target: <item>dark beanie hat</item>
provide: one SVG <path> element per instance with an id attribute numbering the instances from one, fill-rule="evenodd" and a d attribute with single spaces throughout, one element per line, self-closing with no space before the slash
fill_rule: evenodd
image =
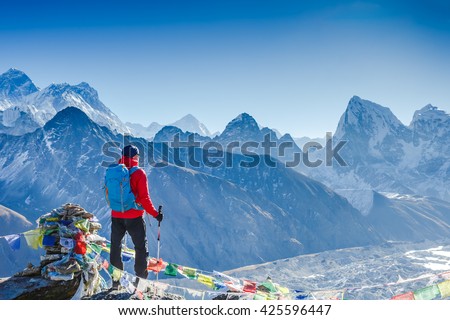
<path id="1" fill-rule="evenodd" d="M 122 155 L 128 157 L 132 158 L 136 155 L 139 155 L 139 150 L 136 146 L 132 145 L 128 145 L 123 148 Z"/>

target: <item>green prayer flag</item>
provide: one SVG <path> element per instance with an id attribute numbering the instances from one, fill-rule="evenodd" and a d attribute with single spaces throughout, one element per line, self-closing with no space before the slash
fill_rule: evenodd
<path id="1" fill-rule="evenodd" d="M 165 275 L 172 276 L 177 276 L 178 272 L 178 266 L 179 265 L 170 263 L 166 266 L 165 271 Z"/>
<path id="2" fill-rule="evenodd" d="M 261 283 L 258 287 L 259 290 L 267 292 L 271 292 L 271 293 L 279 291 L 275 288 L 275 287 L 273 283 L 271 281 L 268 281 Z"/>
<path id="3" fill-rule="evenodd" d="M 83 219 L 74 223 L 75 226 L 81 230 L 87 232 L 89 231 L 89 221 L 87 219 Z"/>
<path id="4" fill-rule="evenodd" d="M 191 268 L 187 267 L 183 267 L 182 272 L 183 270 L 183 274 L 187 277 L 191 279 L 195 279 L 196 277 L 196 269 Z"/>
<path id="5" fill-rule="evenodd" d="M 267 300 L 266 296 L 258 294 L 256 294 L 253 296 L 253 300 Z"/>
<path id="6" fill-rule="evenodd" d="M 440 290 L 439 292 L 438 286 L 434 285 L 433 286 L 429 286 L 422 289 L 420 289 L 414 292 L 414 296 L 415 300 L 432 300 L 436 298 L 436 297 L 440 295 Z"/>
<path id="7" fill-rule="evenodd" d="M 113 274 L 114 270 L 114 266 L 111 264 L 109 264 L 108 267 L 108 272 L 111 276 Z"/>
<path id="8" fill-rule="evenodd" d="M 93 243 L 91 243 L 90 246 L 92 250 L 98 254 L 100 254 L 102 250 L 102 247 L 100 245 Z"/>

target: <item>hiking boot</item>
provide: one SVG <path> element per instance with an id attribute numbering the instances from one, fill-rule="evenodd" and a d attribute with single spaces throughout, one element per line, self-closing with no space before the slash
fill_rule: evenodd
<path id="1" fill-rule="evenodd" d="M 139 277 L 135 277 L 137 278 L 133 281 L 133 285 L 137 288 L 139 284 L 140 280 L 140 278 Z"/>

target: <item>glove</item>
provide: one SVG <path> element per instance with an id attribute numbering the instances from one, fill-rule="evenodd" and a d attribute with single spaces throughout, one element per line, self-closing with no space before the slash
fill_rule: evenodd
<path id="1" fill-rule="evenodd" d="M 161 222 L 162 221 L 164 216 L 163 213 L 158 213 L 158 215 L 154 218 L 159 222 Z"/>

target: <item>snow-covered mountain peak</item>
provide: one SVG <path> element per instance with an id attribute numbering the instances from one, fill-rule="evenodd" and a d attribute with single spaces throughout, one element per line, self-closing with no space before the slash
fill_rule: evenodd
<path id="1" fill-rule="evenodd" d="M 37 91 L 38 89 L 33 83 L 29 77 L 22 71 L 17 69 L 12 68 L 0 75 L 0 88 L 3 88 L 3 85 L 8 83 L 14 85 L 18 87 L 25 87 L 29 89 L 28 93 L 27 94 Z M 12 93 L 14 92 L 10 92 L 10 94 Z"/>
<path id="2" fill-rule="evenodd" d="M 70 87 L 71 86 L 67 83 L 63 83 L 55 84 L 57 83 L 52 83 L 47 87 L 43 89 L 40 93 L 40 95 L 42 95 L 54 97 L 60 95 Z"/>
<path id="3" fill-rule="evenodd" d="M 253 123 L 257 124 L 255 120 L 252 116 L 245 112 L 240 114 L 230 122 L 244 122 Z"/>
<path id="4" fill-rule="evenodd" d="M 226 133 L 236 129 L 237 128 L 248 131 L 259 132 L 260 128 L 258 124 L 254 118 L 248 114 L 246 113 L 242 113 L 235 118 L 230 122 L 227 125 L 222 135 Z"/>
<path id="5" fill-rule="evenodd" d="M 179 120 L 177 121 L 191 121 L 196 122 L 199 120 L 196 117 L 189 113 L 189 114 L 186 115 Z"/>
<path id="6" fill-rule="evenodd" d="M 26 96 L 39 90 L 25 73 L 19 70 L 12 68 L 0 75 L 0 111 L 12 106 L 20 99 Z"/>
<path id="7" fill-rule="evenodd" d="M 194 133 L 197 133 L 203 136 L 211 136 L 211 132 L 209 131 L 207 127 L 191 114 L 188 114 L 182 118 L 174 123 L 170 124 L 170 126 L 174 126 L 186 131 Z"/>
<path id="8" fill-rule="evenodd" d="M 75 107 L 68 107 L 58 112 L 51 120 L 50 120 L 45 124 L 44 129 L 48 131 L 54 128 L 62 129 L 66 129 L 70 127 L 75 127 L 88 128 L 93 123 L 91 119 L 80 109 Z"/>
<path id="9" fill-rule="evenodd" d="M 346 109 L 339 122 L 335 136 L 341 138 L 350 132 L 354 131 L 358 134 L 363 134 L 374 137 L 375 136 L 381 135 L 377 141 L 383 138 L 390 131 L 395 131 L 403 128 L 404 126 L 392 112 L 389 108 L 379 105 L 368 100 L 364 100 L 357 96 L 353 96 L 350 100 Z"/>
<path id="10" fill-rule="evenodd" d="M 71 85 L 67 83 L 58 83 L 60 84 L 53 83 L 43 90 L 41 91 L 40 95 L 55 97 L 57 97 L 67 93 L 68 92 L 72 92 L 80 95 L 87 103 L 95 102 L 95 104 L 99 104 L 98 98 L 99 100 L 98 92 L 87 83 L 86 82 L 82 82 L 77 85 Z"/>
<path id="11" fill-rule="evenodd" d="M 226 142 L 227 141 L 235 140 L 239 141 L 260 139 L 261 133 L 260 127 L 253 117 L 246 113 L 242 113 L 228 123 L 225 129 L 219 137 L 219 140 Z"/>
<path id="12" fill-rule="evenodd" d="M 413 124 L 418 121 L 428 121 L 433 120 L 442 121 L 446 121 L 450 119 L 450 115 L 448 114 L 443 110 L 438 109 L 438 107 L 436 107 L 430 104 L 429 104 L 422 108 L 423 109 L 417 110 L 414 114 L 413 119 L 411 124 Z"/>
<path id="13" fill-rule="evenodd" d="M 356 116 L 362 115 L 364 117 L 359 117 L 355 120 L 366 121 L 371 120 L 375 122 L 377 120 L 383 120 L 387 122 L 396 126 L 401 126 L 402 124 L 392 112 L 389 108 L 380 105 L 375 103 L 368 100 L 364 100 L 357 96 L 354 96 L 349 102 L 346 112 L 350 113 Z M 370 119 L 375 116 L 379 119 Z"/>
<path id="14" fill-rule="evenodd" d="M 72 86 L 72 87 L 76 92 L 82 94 L 84 98 L 85 97 L 98 99 L 98 92 L 86 82 L 82 82 L 77 85 Z"/>
<path id="15" fill-rule="evenodd" d="M 76 107 L 80 109 L 85 113 L 93 120 L 100 124 L 108 127 L 119 132 L 129 132 L 128 128 L 124 125 L 116 115 L 101 102 L 97 91 L 84 81 L 77 85 L 71 85 L 67 83 L 53 84 L 38 92 L 29 103 L 38 106 L 38 111 L 35 115 L 36 118 L 42 125 L 58 112 L 68 107 Z"/>
<path id="16" fill-rule="evenodd" d="M 101 125 L 108 126 L 112 131 L 129 133 L 128 129 L 113 112 L 104 105 L 99 98 L 98 92 L 87 83 L 83 82 L 76 85 L 71 85 L 68 83 L 54 83 L 41 90 L 35 86 L 28 76 L 20 70 L 15 69 L 11 69 L 0 75 L 0 126 L 1 132 L 18 135 L 34 131 L 37 127 L 43 127 L 45 123 L 51 119 L 56 113 L 68 107 L 74 107 L 78 108 L 88 115 L 91 119 Z"/>
<path id="17" fill-rule="evenodd" d="M 450 137 L 450 115 L 434 106 L 433 107 L 430 103 L 421 109 L 416 111 L 409 127 L 414 132 L 415 142 L 418 145 L 417 137 L 425 141 L 434 141 L 436 150 L 445 150 L 441 147 L 448 145 L 447 142 Z"/>
<path id="18" fill-rule="evenodd" d="M 287 141 L 294 142 L 294 140 L 292 136 L 288 133 L 287 133 L 283 135 L 278 139 L 281 141 Z"/>
<path id="19" fill-rule="evenodd" d="M 173 141 L 173 138 L 176 134 L 183 135 L 183 131 L 179 128 L 175 126 L 165 126 L 160 130 L 158 131 L 154 137 L 153 141 L 156 142 L 169 142 Z"/>

